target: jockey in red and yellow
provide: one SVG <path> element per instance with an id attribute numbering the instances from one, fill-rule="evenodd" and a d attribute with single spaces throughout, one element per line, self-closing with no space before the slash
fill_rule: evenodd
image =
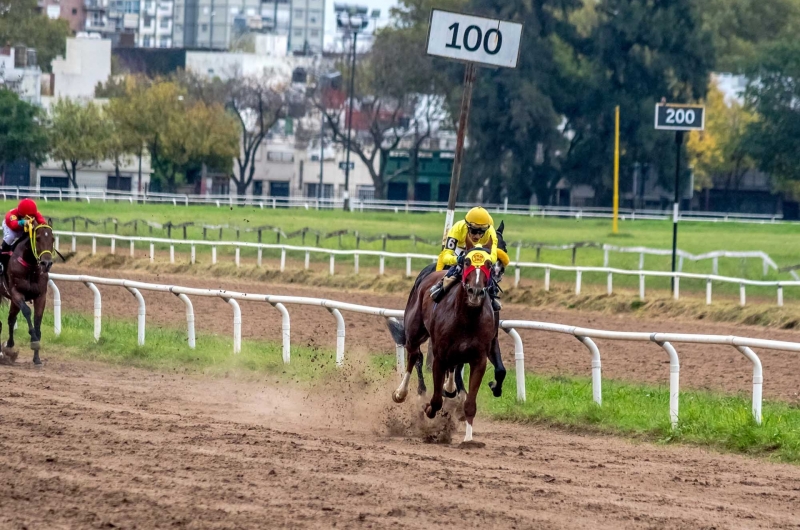
<path id="1" fill-rule="evenodd" d="M 12 246 L 24 233 L 25 225 L 33 221 L 39 224 L 46 224 L 46 220 L 40 213 L 36 204 L 32 199 L 27 198 L 21 200 L 16 208 L 10 210 L 6 215 L 2 223 L 3 233 L 3 241 L 0 250 L 0 276 L 6 270 L 12 251 Z"/>

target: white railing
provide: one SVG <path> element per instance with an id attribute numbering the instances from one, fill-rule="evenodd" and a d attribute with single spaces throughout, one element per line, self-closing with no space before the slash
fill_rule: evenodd
<path id="1" fill-rule="evenodd" d="M 240 354 L 242 314 L 238 301 L 264 302 L 276 308 L 282 315 L 282 357 L 284 363 L 290 363 L 291 325 L 287 305 L 313 306 L 326 308 L 335 318 L 337 330 L 336 349 L 336 364 L 341 367 L 345 360 L 345 323 L 342 311 L 378 316 L 388 319 L 403 319 L 403 311 L 308 297 L 281 296 L 235 292 L 223 290 L 202 289 L 82 275 L 65 275 L 51 273 L 49 285 L 53 295 L 54 331 L 57 337 L 62 331 L 61 312 L 61 296 L 55 281 L 84 283 L 91 291 L 94 298 L 94 339 L 99 340 L 102 334 L 102 298 L 97 285 L 123 287 L 134 295 L 138 308 L 138 345 L 145 345 L 146 306 L 141 291 L 168 292 L 179 297 L 186 307 L 188 344 L 189 348 L 195 348 L 194 309 L 188 296 L 217 297 L 233 307 L 233 354 Z M 514 340 L 517 399 L 522 402 L 526 401 L 526 388 L 523 341 L 516 329 L 522 329 L 561 333 L 574 336 L 586 346 L 591 356 L 592 390 L 593 401 L 602 406 L 602 371 L 600 351 L 593 339 L 619 340 L 649 342 L 659 345 L 668 355 L 670 362 L 669 391 L 669 415 L 672 428 L 676 427 L 679 419 L 679 382 L 680 366 L 678 354 L 672 343 L 713 344 L 733 346 L 753 364 L 752 413 L 755 422 L 761 424 L 763 372 L 760 360 L 751 348 L 760 348 L 800 352 L 800 343 L 747 338 L 733 336 L 614 331 L 591 329 L 552 323 L 515 320 L 501 320 L 500 325 Z M 395 344 L 396 368 L 399 373 L 405 372 L 405 353 L 403 345 Z"/>
<path id="2" fill-rule="evenodd" d="M 131 203 L 168 204 L 175 206 L 204 205 L 227 206 L 258 206 L 262 208 L 292 207 L 310 209 L 343 209 L 344 203 L 342 198 L 322 199 L 303 197 L 241 196 L 233 194 L 178 194 L 149 192 L 141 193 L 110 190 L 103 188 L 56 188 L 0 186 L 0 195 L 4 200 L 28 197 L 51 200 L 120 201 Z M 568 218 L 598 218 L 607 219 L 613 216 L 612 209 L 607 207 L 572 207 L 517 205 L 509 205 L 507 200 L 502 204 L 489 204 L 483 205 L 492 212 L 513 215 Z M 448 204 L 444 202 L 369 200 L 353 199 L 351 208 L 355 211 L 383 211 L 415 213 L 433 212 L 444 213 Z M 785 222 L 780 215 L 727 212 L 704 212 L 684 211 L 679 214 L 682 221 L 769 223 Z M 621 208 L 619 212 L 622 221 L 648 220 L 667 220 L 672 218 L 672 210 L 637 210 Z M 460 211 L 467 211 L 474 204 L 460 203 L 455 206 Z"/>
<path id="3" fill-rule="evenodd" d="M 175 247 L 190 247 L 190 262 L 196 264 L 196 246 L 211 247 L 211 264 L 217 264 L 217 247 L 235 247 L 234 261 L 237 267 L 241 266 L 241 248 L 252 248 L 257 250 L 257 266 L 262 267 L 263 250 L 277 250 L 281 252 L 280 271 L 285 272 L 287 252 L 305 253 L 304 268 L 309 270 L 311 253 L 329 255 L 329 274 L 335 275 L 336 256 L 353 256 L 354 273 L 358 274 L 360 270 L 360 256 L 379 257 L 379 274 L 384 275 L 386 259 L 405 260 L 405 275 L 411 277 L 416 271 L 412 265 L 412 260 L 437 261 L 438 255 L 415 253 L 400 253 L 372 250 L 343 250 L 301 246 L 234 241 L 179 240 L 153 237 L 62 231 L 53 231 L 56 236 L 55 248 L 60 251 L 60 236 L 71 237 L 71 251 L 77 251 L 77 237 L 92 238 L 92 254 L 97 254 L 97 240 L 108 240 L 109 252 L 115 255 L 118 241 L 127 241 L 130 245 L 129 255 L 135 258 L 135 242 L 149 243 L 148 257 L 151 263 L 155 261 L 156 244 L 169 245 L 169 263 L 176 263 Z M 521 268 L 545 269 L 544 290 L 550 291 L 550 274 L 552 270 L 576 272 L 575 289 L 577 295 L 581 293 L 583 273 L 607 273 L 607 294 L 613 294 L 613 275 L 639 276 L 639 298 L 645 300 L 645 277 L 663 277 L 674 278 L 673 296 L 676 300 L 680 298 L 680 278 L 706 280 L 706 305 L 712 304 L 712 282 L 727 283 L 739 285 L 741 307 L 746 305 L 746 286 L 773 287 L 777 292 L 777 306 L 783 306 L 784 300 L 783 287 L 788 286 L 800 286 L 800 281 L 763 281 L 724 276 L 677 272 L 621 269 L 605 267 L 564 266 L 544 263 L 512 261 L 509 265 L 515 269 L 513 286 L 518 287 L 521 279 Z"/>

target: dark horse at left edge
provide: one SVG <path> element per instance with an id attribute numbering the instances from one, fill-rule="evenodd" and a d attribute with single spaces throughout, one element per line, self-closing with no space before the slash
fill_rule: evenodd
<path id="1" fill-rule="evenodd" d="M 41 335 L 41 324 L 46 302 L 50 268 L 53 262 L 54 238 L 52 228 L 46 224 L 33 223 L 26 225 L 25 234 L 12 248 L 12 253 L 0 284 L 0 297 L 11 300 L 8 318 L 9 340 L 4 344 L 3 352 L 13 363 L 18 356 L 14 348 L 14 329 L 18 315 L 21 311 L 28 324 L 34 365 L 42 365 L 39 355 Z M 26 302 L 33 302 L 33 313 Z M 2 326 L 0 322 L 0 336 L 2 333 Z"/>

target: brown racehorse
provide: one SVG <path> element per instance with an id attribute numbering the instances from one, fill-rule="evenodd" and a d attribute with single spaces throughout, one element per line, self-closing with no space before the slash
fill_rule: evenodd
<path id="1" fill-rule="evenodd" d="M 42 318 L 45 308 L 50 269 L 53 263 L 54 237 L 52 229 L 49 225 L 32 223 L 25 226 L 25 235 L 14 248 L 0 286 L 0 296 L 11 301 L 8 318 L 9 338 L 4 348 L 12 361 L 16 359 L 14 351 L 14 329 L 18 313 L 21 311 L 28 324 L 31 341 L 31 347 L 34 353 L 33 361 L 37 366 L 42 364 L 39 356 Z M 27 306 L 28 301 L 33 301 L 34 309 L 33 322 L 31 318 L 31 309 Z M 2 326 L 0 322 L 0 336 L 2 333 Z"/>
<path id="2" fill-rule="evenodd" d="M 472 427 L 477 408 L 476 399 L 496 333 L 495 318 L 487 292 L 492 270 L 492 264 L 485 249 L 473 248 L 465 257 L 461 283 L 454 286 L 437 305 L 428 295 L 428 290 L 446 273 L 436 272 L 428 275 L 412 293 L 405 309 L 403 324 L 389 320 L 390 330 L 396 342 L 405 345 L 407 355 L 406 372 L 400 385 L 392 396 L 395 402 L 403 402 L 407 395 L 412 371 L 422 357 L 420 346 L 430 337 L 433 357 L 433 396 L 424 409 L 427 416 L 432 419 L 443 404 L 442 393 L 446 374 L 460 365 L 470 364 L 469 388 L 464 405 L 464 413 L 467 421 L 465 441 L 472 441 Z"/>

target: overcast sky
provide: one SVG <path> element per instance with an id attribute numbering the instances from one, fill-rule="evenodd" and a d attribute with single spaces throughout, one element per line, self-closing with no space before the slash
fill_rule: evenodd
<path id="1" fill-rule="evenodd" d="M 370 12 L 374 9 L 378 9 L 382 12 L 378 25 L 381 26 L 389 23 L 389 10 L 398 4 L 397 0 L 325 0 L 326 7 L 325 20 L 325 46 L 326 48 L 333 43 L 336 36 L 336 22 L 334 12 L 334 2 L 339 3 L 351 3 L 368 7 Z"/>

